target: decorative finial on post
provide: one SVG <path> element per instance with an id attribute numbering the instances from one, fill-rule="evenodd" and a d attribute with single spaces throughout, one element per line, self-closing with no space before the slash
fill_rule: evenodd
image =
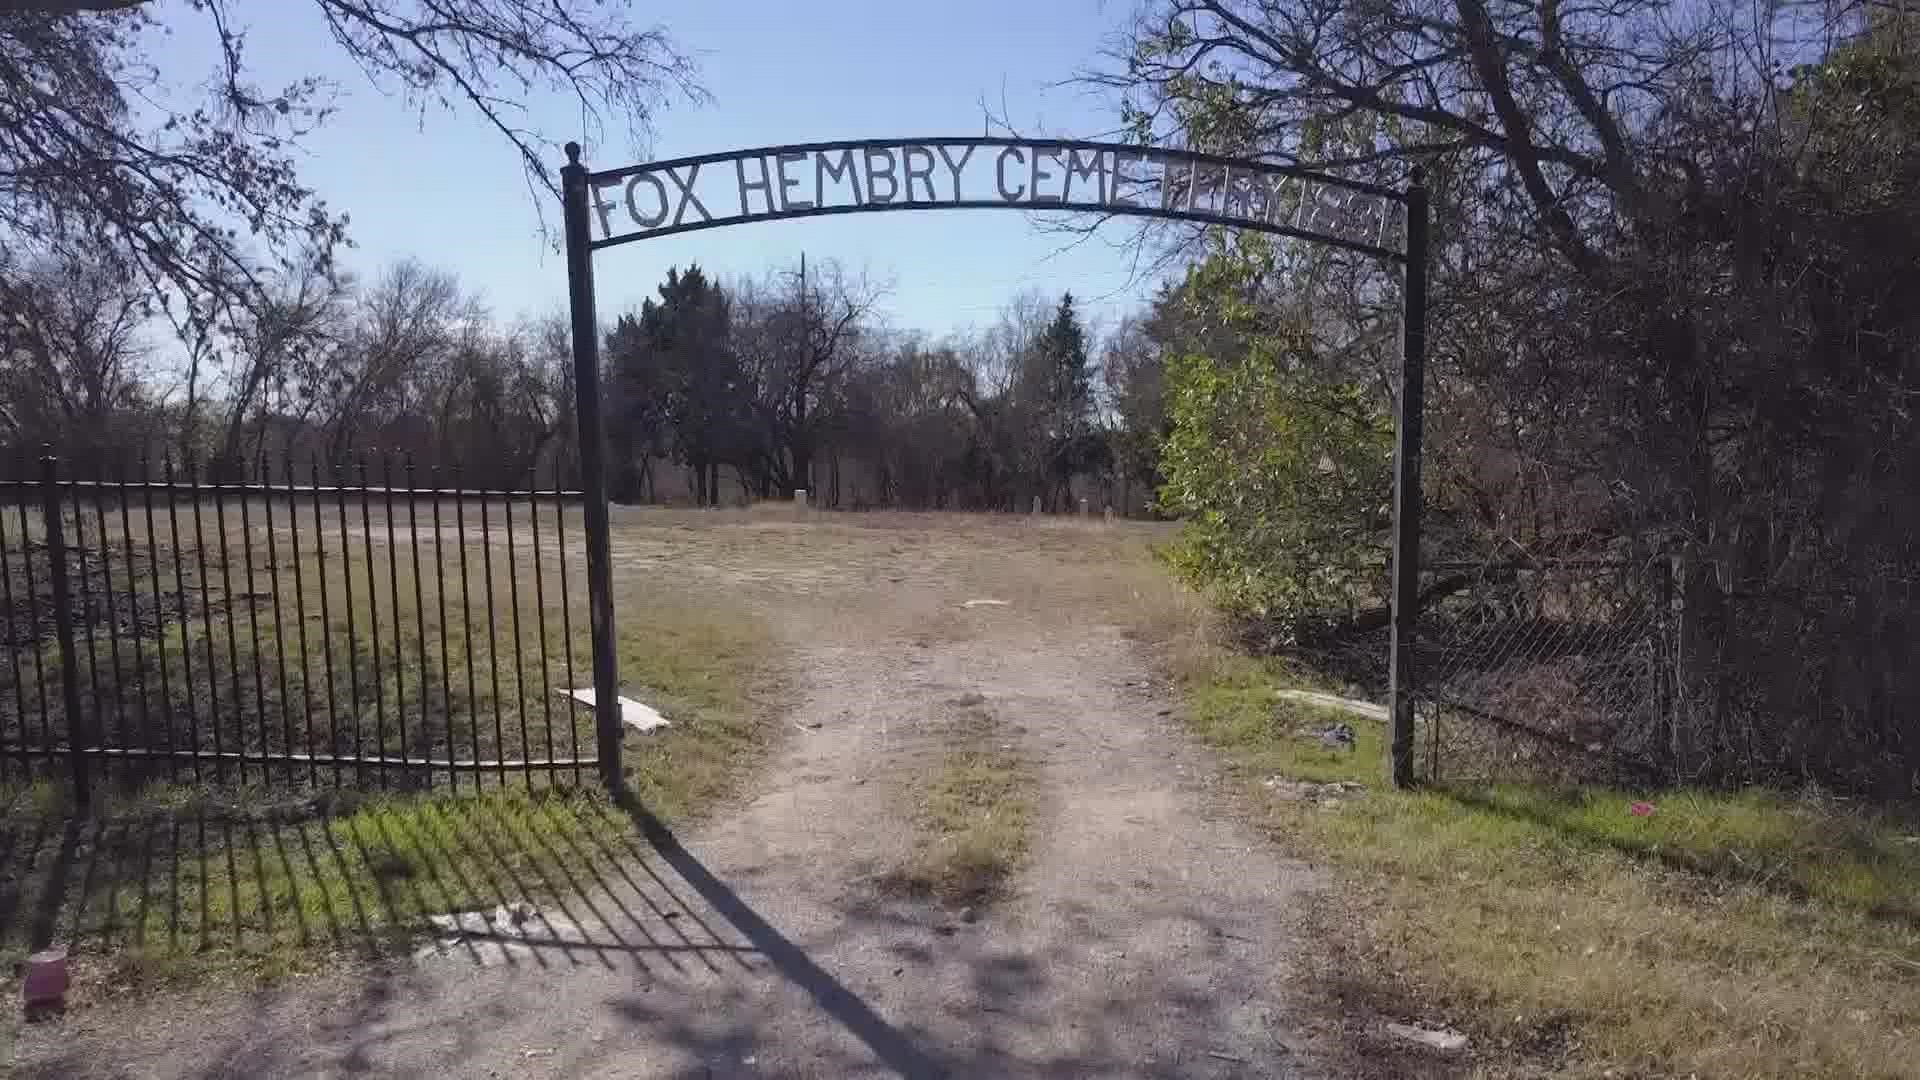
<path id="1" fill-rule="evenodd" d="M 578 142 L 570 141 L 563 146 L 570 165 L 576 166 L 580 165 L 581 147 Z"/>

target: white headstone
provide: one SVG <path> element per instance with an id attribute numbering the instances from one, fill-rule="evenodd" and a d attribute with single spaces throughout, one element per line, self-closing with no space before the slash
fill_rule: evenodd
<path id="1" fill-rule="evenodd" d="M 1080 516 L 1085 517 L 1089 515 L 1089 500 L 1082 496 L 1079 500 L 1079 508 Z"/>
<path id="2" fill-rule="evenodd" d="M 1104 516 L 1106 523 L 1111 524 L 1114 520 L 1114 510 L 1111 505 L 1107 505 L 1104 510 Z"/>
<path id="3" fill-rule="evenodd" d="M 795 506 L 802 507 L 806 506 L 807 502 L 807 493 L 806 489 L 795 489 L 793 493 L 793 502 Z"/>
<path id="4" fill-rule="evenodd" d="M 1035 495 L 1032 501 L 1032 508 L 1031 512 L 1036 515 L 1041 512 L 1042 503 L 1041 496 Z"/>

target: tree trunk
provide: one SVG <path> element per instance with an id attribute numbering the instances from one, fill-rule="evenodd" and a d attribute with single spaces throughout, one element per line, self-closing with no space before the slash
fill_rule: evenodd
<path id="1" fill-rule="evenodd" d="M 811 469 L 812 461 L 811 448 L 806 445 L 803 439 L 797 438 L 793 441 L 791 452 L 793 461 L 792 474 L 792 483 L 795 488 L 806 488 L 811 482 Z"/>

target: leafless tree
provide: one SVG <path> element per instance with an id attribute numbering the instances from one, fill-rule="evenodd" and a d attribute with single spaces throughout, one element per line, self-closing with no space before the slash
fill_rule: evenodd
<path id="1" fill-rule="evenodd" d="M 274 90 L 253 83 L 241 8 L 230 0 L 198 0 L 169 19 L 172 29 L 200 25 L 220 47 L 207 101 L 178 100 L 167 88 L 192 82 L 191 73 L 161 71 L 149 58 L 162 25 L 145 0 L 8 0 L 0 6 L 0 244 L 14 251 L 51 251 L 63 238 L 84 234 L 146 286 L 184 336 L 203 336 L 241 307 L 265 303 L 275 265 L 318 258 L 323 268 L 346 235 L 346 219 L 300 179 L 297 152 L 302 138 L 327 119 L 335 86 L 315 75 Z M 691 63 L 659 28 L 632 24 L 624 5 L 524 0 L 307 0 L 333 48 L 353 62 L 377 90 L 401 95 L 414 106 L 472 109 L 518 151 L 530 184 L 543 195 L 558 189 L 550 165 L 564 136 L 600 140 L 605 120 L 636 140 L 644 136 L 657 109 L 672 97 L 700 98 Z M 528 102 L 541 94 L 562 94 L 578 104 L 584 131 L 536 132 L 527 119 Z"/>
<path id="2" fill-rule="evenodd" d="M 885 287 L 847 269 L 836 260 L 817 260 L 810 267 L 804 259 L 793 270 L 772 272 L 763 282 L 745 282 L 733 288 L 736 329 L 733 337 L 743 365 L 753 384 L 754 407 L 767 433 L 765 466 L 772 491 L 781 493 L 811 485 L 814 461 L 844 381 L 866 355 L 864 347 L 878 303 L 885 296 Z"/>
<path id="3" fill-rule="evenodd" d="M 141 331 L 151 308 L 143 289 L 120 267 L 67 253 L 22 268 L 0 264 L 0 430 L 7 442 L 28 446 L 54 444 L 94 468 L 115 441 L 135 434 L 124 427 L 144 395 L 143 379 L 147 348 Z"/>

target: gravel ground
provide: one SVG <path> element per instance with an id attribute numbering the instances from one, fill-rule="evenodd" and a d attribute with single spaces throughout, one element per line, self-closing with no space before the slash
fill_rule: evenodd
<path id="1" fill-rule="evenodd" d="M 965 516 L 624 512 L 617 512 L 614 559 L 619 575 L 675 576 L 688 602 L 745 603 L 766 616 L 786 650 L 777 748 L 744 797 L 678 838 L 637 827 L 629 851 L 606 853 L 586 894 L 546 911 L 553 933 L 377 969 L 351 967 L 249 994 L 206 990 L 177 999 L 116 1003 L 26 1030 L 18 1049 L 18 1076 L 149 1077 L 340 1075 L 499 1077 L 916 1076 L 1207 1077 L 1327 1075 L 1339 1054 L 1307 1003 L 1307 959 L 1297 916 L 1322 882 L 1243 824 L 1213 783 L 1214 765 L 1179 733 L 1135 631 L 1177 603 L 1144 554 L 1151 527 Z M 982 910 L 954 910 L 886 893 L 877 882 L 903 859 L 913 836 L 900 790 L 922 772 L 969 695 L 979 695 L 1036 768 L 1034 847 L 1003 901 Z"/>

